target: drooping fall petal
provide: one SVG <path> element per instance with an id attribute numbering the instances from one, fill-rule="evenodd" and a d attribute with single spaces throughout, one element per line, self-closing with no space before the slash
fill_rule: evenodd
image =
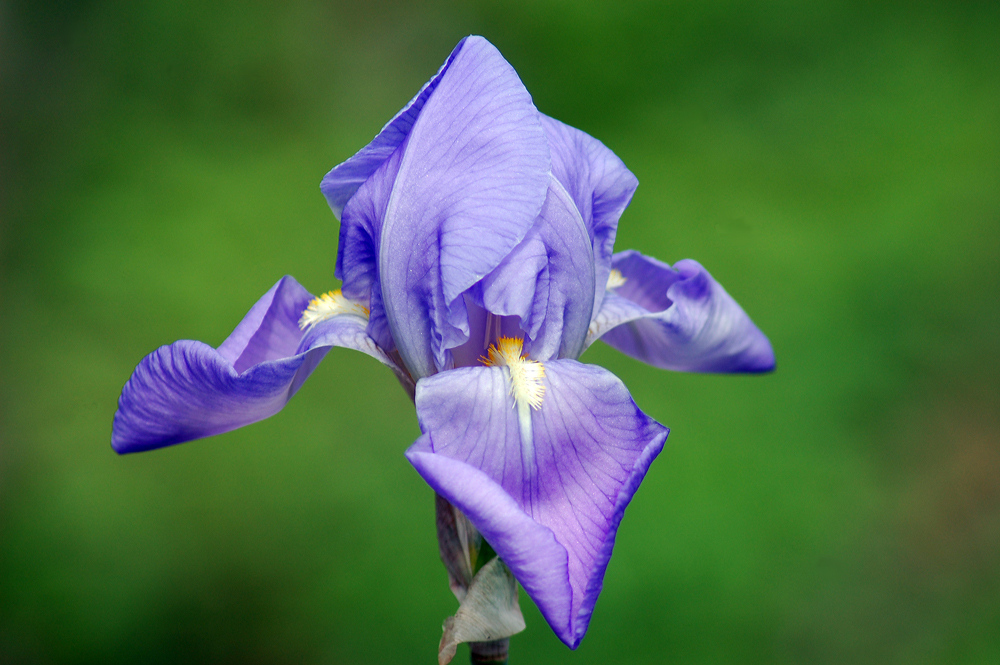
<path id="1" fill-rule="evenodd" d="M 511 393 L 510 376 L 506 367 L 480 367 L 451 370 L 417 382 L 416 405 L 423 435 L 407 452 L 407 458 L 436 491 L 465 513 L 517 577 L 562 641 L 574 649 L 583 637 L 600 590 L 621 517 L 650 464 L 662 447 L 669 430 L 642 414 L 619 379 L 603 369 L 569 360 L 556 360 L 545 364 L 545 397 L 538 410 L 525 409 Z"/>
<path id="2" fill-rule="evenodd" d="M 123 389 L 113 423 L 112 446 L 119 453 L 144 451 L 220 433 L 267 418 L 281 410 L 332 346 L 353 348 L 373 356 L 396 371 L 402 381 L 406 376 L 365 333 L 367 319 L 360 308 L 319 321 L 303 332 L 298 322 L 314 297 L 291 277 L 285 276 L 260 299 L 218 349 L 198 341 L 184 340 L 157 349 L 140 362 Z"/>
<path id="3" fill-rule="evenodd" d="M 691 372 L 750 373 L 771 371 L 775 365 L 774 354 L 770 342 L 735 301 L 701 265 L 690 259 L 680 261 L 673 267 L 629 249 L 614 256 L 613 268 L 620 272 L 621 284 L 610 289 L 591 326 L 588 345 L 598 338 L 626 354 L 660 368 Z"/>

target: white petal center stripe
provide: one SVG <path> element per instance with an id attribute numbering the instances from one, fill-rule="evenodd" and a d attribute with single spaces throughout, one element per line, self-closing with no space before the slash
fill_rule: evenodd
<path id="1" fill-rule="evenodd" d="M 610 272 L 605 290 L 611 290 L 620 287 L 626 283 L 626 279 L 619 270 L 613 268 Z"/>
<path id="2" fill-rule="evenodd" d="M 522 354 L 523 342 L 522 338 L 500 337 L 496 344 L 490 345 L 487 356 L 480 359 L 486 366 L 500 366 L 508 369 L 511 384 L 510 391 L 518 405 L 524 404 L 534 409 L 540 409 L 545 392 L 544 377 L 545 373 L 543 363 L 533 360 Z"/>
<path id="3" fill-rule="evenodd" d="M 341 290 L 337 289 L 326 293 L 313 299 L 301 316 L 298 323 L 300 329 L 305 329 L 319 322 L 338 315 L 349 314 L 362 317 L 366 319 L 369 317 L 369 309 L 358 303 L 350 300 L 343 296 Z"/>

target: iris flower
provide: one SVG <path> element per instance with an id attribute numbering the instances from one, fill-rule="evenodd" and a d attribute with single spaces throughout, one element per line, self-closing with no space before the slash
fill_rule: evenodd
<path id="1" fill-rule="evenodd" d="M 320 187 L 341 224 L 335 275 L 343 288 L 315 298 L 288 275 L 263 296 L 218 349 L 197 341 L 177 341 L 144 357 L 123 389 L 113 426 L 112 445 L 119 454 L 147 450 L 231 430 L 278 413 L 333 345 L 363 351 L 391 369 L 414 400 L 421 433 L 405 455 L 430 486 L 467 516 L 522 585 L 561 640 L 574 649 L 585 634 L 624 511 L 669 431 L 642 412 L 618 377 L 576 359 L 597 338 L 654 367 L 694 372 L 763 372 L 775 366 L 771 345 L 740 307 L 698 263 L 687 259 L 671 266 L 634 251 L 613 252 L 617 224 L 638 183 L 620 159 L 595 138 L 538 112 L 514 70 L 485 38 L 469 37 L 461 41 L 438 72 L 365 148 L 327 174 Z"/>

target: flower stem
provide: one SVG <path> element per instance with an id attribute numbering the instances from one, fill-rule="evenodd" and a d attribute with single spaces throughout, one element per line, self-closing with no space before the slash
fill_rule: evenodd
<path id="1" fill-rule="evenodd" d="M 509 638 L 502 638 L 502 639 L 484 642 L 469 642 L 471 661 L 472 665 L 507 665 L 508 660 L 509 642 Z"/>

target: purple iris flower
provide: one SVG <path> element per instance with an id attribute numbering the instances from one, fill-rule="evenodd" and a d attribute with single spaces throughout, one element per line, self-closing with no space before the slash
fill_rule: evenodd
<path id="1" fill-rule="evenodd" d="M 624 511 L 669 431 L 638 409 L 622 382 L 606 370 L 575 360 L 597 338 L 656 367 L 695 372 L 765 372 L 775 367 L 772 346 L 739 306 L 699 264 L 688 259 L 671 266 L 633 251 L 612 253 L 617 223 L 638 185 L 634 176 L 610 150 L 587 134 L 538 113 L 517 74 L 488 41 L 469 36 L 456 47 L 439 71 L 369 145 L 324 177 L 321 189 L 341 222 L 336 274 L 343 288 L 316 298 L 287 276 L 262 297 L 218 349 L 190 340 L 164 346 L 143 359 L 122 391 L 111 441 L 118 453 L 147 450 L 227 431 L 273 415 L 288 401 L 332 345 L 365 352 L 391 368 L 414 400 L 422 434 L 405 455 L 425 480 L 472 521 L 530 595 L 561 640 L 574 649 L 585 634 Z"/>

